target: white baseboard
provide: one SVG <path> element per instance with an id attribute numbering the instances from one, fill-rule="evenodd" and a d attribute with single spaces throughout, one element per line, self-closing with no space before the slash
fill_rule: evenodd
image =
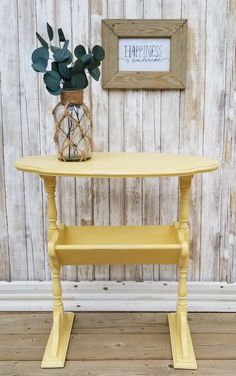
<path id="1" fill-rule="evenodd" d="M 63 301 L 66 310 L 76 311 L 175 311 L 177 295 L 177 282 L 156 282 L 152 281 L 138 282 L 129 281 L 123 282 L 105 281 L 81 282 L 72 282 L 62 281 L 63 293 Z M 33 281 L 21 282 L 0 282 L 0 311 L 51 311 L 52 307 L 52 289 L 51 282 L 38 282 Z M 236 283 L 231 284 L 216 282 L 188 282 L 188 311 L 217 312 L 236 312 Z"/>

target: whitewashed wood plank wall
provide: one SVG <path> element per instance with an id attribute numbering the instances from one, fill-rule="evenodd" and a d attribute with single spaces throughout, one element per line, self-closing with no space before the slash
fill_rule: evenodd
<path id="1" fill-rule="evenodd" d="M 0 92 L 1 96 L 0 111 L 0 280 L 50 280 L 46 249 L 46 208 L 45 197 L 40 180 L 35 176 L 18 172 L 14 169 L 14 160 L 23 155 L 55 152 L 52 141 L 53 127 L 51 112 L 57 100 L 46 92 L 42 79 L 31 68 L 31 54 L 36 45 L 35 30 L 45 33 L 46 20 L 56 27 L 62 27 L 74 47 L 78 42 L 86 45 L 100 43 L 102 18 L 188 18 L 188 75 L 186 91 L 117 90 L 109 92 L 101 88 L 100 82 L 91 82 L 85 93 L 86 101 L 93 113 L 95 128 L 95 144 L 98 151 L 155 151 L 207 155 L 218 159 L 221 167 L 216 173 L 195 177 L 192 192 L 191 207 L 192 249 L 189 280 L 236 282 L 236 176 L 235 149 L 236 133 L 233 95 L 235 70 L 236 0 L 60 0 L 0 0 Z M 176 219 L 178 203 L 177 178 L 159 180 L 155 179 L 99 180 L 60 178 L 58 182 L 58 192 L 57 196 L 60 220 L 68 224 L 84 225 L 89 224 L 101 225 L 169 223 Z M 63 273 L 64 280 L 176 280 L 176 269 L 172 266 L 106 266 L 65 267 Z"/>

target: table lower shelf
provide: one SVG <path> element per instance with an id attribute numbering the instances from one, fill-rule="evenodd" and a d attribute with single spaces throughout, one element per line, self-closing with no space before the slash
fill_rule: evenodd
<path id="1" fill-rule="evenodd" d="M 182 247 L 182 245 L 179 239 L 178 229 L 176 225 L 166 226 L 88 226 L 74 227 L 61 225 L 58 237 L 55 243 L 55 251 L 62 265 L 102 264 L 138 264 L 177 264 Z"/>

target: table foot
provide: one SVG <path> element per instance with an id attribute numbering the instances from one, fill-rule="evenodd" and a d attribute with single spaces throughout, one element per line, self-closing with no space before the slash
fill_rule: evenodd
<path id="1" fill-rule="evenodd" d="M 169 327 L 171 342 L 172 352 L 173 358 L 174 368 L 185 369 L 197 369 L 197 365 L 193 347 L 191 336 L 186 316 L 185 314 L 185 319 L 179 317 L 180 322 L 177 324 L 177 313 L 169 313 L 168 316 Z"/>
<path id="2" fill-rule="evenodd" d="M 72 312 L 63 313 L 63 319 L 59 314 L 58 318 L 54 321 L 45 351 L 41 365 L 41 368 L 63 368 L 64 366 L 66 356 L 69 343 L 70 336 L 73 324 L 75 314 Z"/>

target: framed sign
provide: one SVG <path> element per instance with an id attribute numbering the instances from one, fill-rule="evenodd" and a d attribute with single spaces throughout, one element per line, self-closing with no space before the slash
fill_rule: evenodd
<path id="1" fill-rule="evenodd" d="M 108 89 L 115 89 L 119 88 L 128 89 L 185 89 L 186 65 L 187 31 L 187 20 L 120 20 L 110 19 L 102 21 L 102 44 L 106 52 L 106 57 L 103 63 L 102 72 L 102 87 Z"/>

